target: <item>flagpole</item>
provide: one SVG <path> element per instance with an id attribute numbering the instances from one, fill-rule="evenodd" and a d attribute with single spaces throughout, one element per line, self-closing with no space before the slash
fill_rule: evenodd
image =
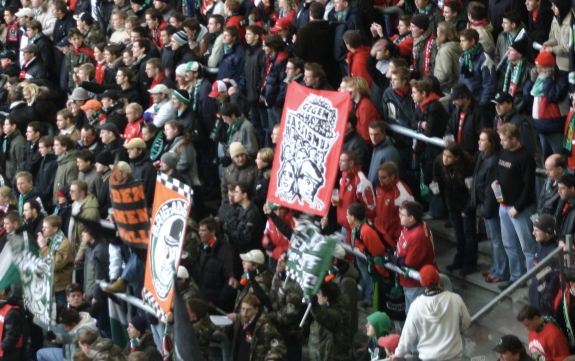
<path id="1" fill-rule="evenodd" d="M 311 302 L 309 302 L 306 311 L 300 323 L 299 327 L 302 329 L 308 316 L 311 310 L 312 306 Z"/>

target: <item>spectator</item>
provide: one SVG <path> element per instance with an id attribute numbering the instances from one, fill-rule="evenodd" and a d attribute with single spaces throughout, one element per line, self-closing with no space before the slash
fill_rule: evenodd
<path id="1" fill-rule="evenodd" d="M 88 192 L 92 194 L 97 197 L 100 190 L 103 182 L 102 177 L 97 171 L 95 165 L 95 155 L 89 150 L 86 149 L 78 151 L 77 156 L 77 164 L 79 172 L 78 179 L 85 181 L 88 187 Z"/>
<path id="2" fill-rule="evenodd" d="M 38 48 L 40 57 L 50 76 L 50 80 L 56 80 L 53 75 L 54 71 L 53 65 L 54 59 L 53 43 L 50 39 L 48 34 L 42 32 L 43 26 L 39 21 L 37 15 L 37 19 L 29 21 L 26 27 L 27 35 L 29 39 L 29 44 L 35 44 Z M 47 7 L 47 2 L 40 0 L 42 3 L 42 7 Z M 51 32 L 53 30 L 48 28 L 47 32 Z"/>
<path id="3" fill-rule="evenodd" d="M 549 214 L 554 215 L 556 210 L 563 209 L 557 207 L 560 200 L 560 196 L 558 192 L 558 180 L 566 173 L 567 165 L 564 158 L 559 154 L 553 154 L 547 158 L 544 165 L 547 176 L 544 187 L 541 190 L 537 204 L 537 215 Z"/>
<path id="4" fill-rule="evenodd" d="M 76 26 L 83 35 L 84 42 L 88 47 L 93 48 L 96 53 L 96 44 L 106 44 L 106 38 L 99 25 L 97 21 L 96 23 L 89 12 L 80 12 L 82 13 L 75 12 L 79 15 L 74 15 L 73 17 L 76 22 Z M 103 51 L 100 48 L 99 51 Z"/>
<path id="5" fill-rule="evenodd" d="M 564 72 L 569 71 L 569 39 L 566 32 L 571 23 L 572 12 L 570 4 L 555 0 L 551 0 L 551 8 L 555 16 L 552 22 L 548 40 L 543 43 L 542 52 L 549 52 L 557 58 L 557 67 Z"/>
<path id="6" fill-rule="evenodd" d="M 236 104 L 230 103 L 225 103 L 220 110 L 220 114 L 225 123 L 229 126 L 227 133 L 228 133 L 228 138 L 222 145 L 227 156 L 230 152 L 230 145 L 235 142 L 241 143 L 246 149 L 248 155 L 251 159 L 255 159 L 258 149 L 257 136 L 252 124 L 248 120 L 244 118 Z"/>
<path id="7" fill-rule="evenodd" d="M 80 130 L 76 126 L 74 122 L 74 117 L 72 113 L 69 109 L 65 109 L 58 111 L 56 124 L 59 130 L 59 135 L 68 136 L 74 143 L 80 139 Z"/>
<path id="8" fill-rule="evenodd" d="M 255 161 L 258 168 L 258 176 L 255 184 L 253 201 L 258 209 L 262 209 L 265 203 L 266 203 L 269 185 L 269 179 L 271 175 L 272 165 L 274 158 L 274 152 L 269 148 L 263 148 L 258 151 Z M 276 255 L 276 261 L 278 256 L 282 253 L 278 252 Z"/>
<path id="9" fill-rule="evenodd" d="M 82 236 L 83 224 L 74 217 L 78 217 L 90 221 L 99 221 L 99 207 L 96 196 L 92 193 L 88 193 L 88 186 L 85 181 L 75 180 L 70 184 L 70 195 L 73 202 L 71 212 L 72 217 L 70 220 L 70 224 L 68 229 L 64 230 L 68 237 L 71 243 L 75 258 L 74 262 L 77 268 L 80 268 L 84 261 L 84 255 L 88 246 L 87 243 L 83 242 Z"/>
<path id="10" fill-rule="evenodd" d="M 556 230 L 556 234 L 559 236 L 564 236 L 575 232 L 575 212 L 573 211 L 574 207 L 575 191 L 575 179 L 573 175 L 569 174 L 564 174 L 557 180 L 558 188 L 557 192 L 559 195 L 560 199 L 555 212 L 555 219 L 557 223 Z"/>
<path id="11" fill-rule="evenodd" d="M 201 47 L 203 49 L 203 58 L 204 62 L 208 67 L 213 68 L 218 67 L 223 49 L 223 40 L 224 18 L 222 15 L 216 14 L 211 14 L 208 18 L 207 23 L 207 27 L 209 34 L 202 39 L 201 43 Z"/>
<path id="12" fill-rule="evenodd" d="M 529 332 L 529 348 L 532 358 L 543 357 L 547 360 L 562 360 L 569 355 L 568 343 L 566 338 L 555 324 L 553 319 L 549 317 L 543 317 L 537 308 L 532 305 L 524 305 L 518 313 L 517 320 L 522 323 Z M 536 343 L 537 347 L 535 348 Z"/>
<path id="13" fill-rule="evenodd" d="M 366 334 L 368 337 L 367 347 L 359 360 L 369 360 L 373 357 L 384 357 L 385 352 L 378 344 L 378 339 L 389 335 L 391 327 L 391 321 L 388 315 L 383 312 L 377 311 L 367 316 L 366 330 Z"/>
<path id="14" fill-rule="evenodd" d="M 378 170 L 380 165 L 386 162 L 392 162 L 398 167 L 400 163 L 400 155 L 395 147 L 391 138 L 386 135 L 386 124 L 382 121 L 375 121 L 369 124 L 369 133 L 370 143 L 373 147 L 373 151 L 370 165 L 368 178 L 372 185 L 375 185 L 379 183 L 378 178 Z"/>
<path id="15" fill-rule="evenodd" d="M 134 352 L 139 351 L 145 353 L 149 361 L 161 361 L 162 357 L 156 346 L 151 332 L 147 330 L 148 322 L 146 318 L 141 316 L 133 316 L 131 319 L 127 329 L 129 339 L 129 342 L 124 349 L 124 353 L 128 355 Z"/>
<path id="16" fill-rule="evenodd" d="M 494 119 L 493 126 L 495 130 L 499 130 L 501 126 L 507 123 L 511 123 L 518 127 L 520 134 L 520 139 L 521 143 L 532 155 L 536 154 L 535 134 L 534 133 L 530 123 L 522 116 L 516 110 L 513 96 L 507 92 L 498 92 L 492 101 L 495 105 L 496 115 Z M 529 104 L 526 101 L 524 103 Z"/>
<path id="17" fill-rule="evenodd" d="M 37 200 L 33 199 L 27 199 L 24 204 L 22 216 L 26 223 L 27 231 L 31 234 L 37 234 L 42 232 L 42 229 L 44 216 L 42 213 L 42 206 Z"/>
<path id="18" fill-rule="evenodd" d="M 269 135 L 270 131 L 269 127 L 267 110 L 264 103 L 261 100 L 261 94 L 262 76 L 265 65 L 265 54 L 262 45 L 261 38 L 264 30 L 260 27 L 255 25 L 251 25 L 246 28 L 246 48 L 245 63 L 246 85 L 246 97 L 250 105 L 250 117 L 254 127 L 258 135 L 258 141 L 262 146 L 266 145 L 266 139 L 269 143 Z M 282 79 L 280 79 L 280 88 L 283 84 Z"/>
<path id="19" fill-rule="evenodd" d="M 493 348 L 492 351 L 496 352 L 499 358 L 506 357 L 511 357 L 514 359 L 521 361 L 534 361 L 527 353 L 522 343 L 517 336 L 513 335 L 503 335 L 500 339 L 496 347 Z"/>
<path id="20" fill-rule="evenodd" d="M 291 209 L 282 206 L 272 205 L 271 207 L 266 204 L 263 206 L 264 212 L 268 218 L 262 240 L 262 245 L 265 250 L 266 254 L 269 258 L 269 264 L 272 271 L 277 273 L 276 267 L 284 252 L 286 252 L 290 247 L 290 239 L 295 227 L 295 223 Z"/>
<path id="21" fill-rule="evenodd" d="M 216 112 L 217 104 L 208 96 L 212 89 L 211 83 L 208 78 L 204 68 L 198 61 L 191 61 L 184 65 L 184 75 L 187 82 L 190 95 L 190 106 L 193 112 L 197 114 L 198 118 L 206 131 L 206 133 L 211 131 L 215 126 L 216 121 L 213 116 Z M 213 143 L 210 135 L 210 140 L 205 139 L 209 145 L 205 148 L 209 148 Z M 248 114 L 247 112 L 243 114 Z"/>
<path id="22" fill-rule="evenodd" d="M 344 142 L 342 150 L 346 151 L 348 150 L 353 151 L 357 154 L 358 158 L 358 162 L 361 166 L 362 171 L 365 173 L 369 173 L 370 151 L 368 144 L 356 130 L 357 122 L 357 118 L 353 112 L 350 112 L 347 119 L 344 138 Z"/>
<path id="23" fill-rule="evenodd" d="M 429 27 L 432 33 L 436 35 L 438 24 L 444 20 L 442 13 L 442 9 L 433 2 L 429 0 L 423 0 L 418 2 L 414 4 L 417 8 L 415 13 L 424 15 L 428 17 L 429 23 Z M 414 35 L 414 39 L 416 38 Z"/>
<path id="24" fill-rule="evenodd" d="M 176 115 L 176 110 L 170 100 L 171 100 L 172 91 L 163 84 L 159 84 L 147 91 L 152 95 L 153 101 L 151 107 L 144 112 L 143 117 L 148 121 L 153 121 L 153 124 L 157 127 L 163 127 L 167 121 L 173 119 Z"/>
<path id="25" fill-rule="evenodd" d="M 142 138 L 142 130 L 144 123 L 144 119 L 142 116 L 143 110 L 140 104 L 136 103 L 131 103 L 126 106 L 125 110 L 126 116 L 128 123 L 124 131 L 123 138 L 127 144 L 131 139 L 136 138 Z"/>
<path id="26" fill-rule="evenodd" d="M 44 218 L 43 224 L 42 233 L 37 235 L 37 243 L 40 248 L 39 253 L 41 257 L 46 258 L 50 256 L 54 256 L 54 283 L 53 285 L 55 294 L 56 302 L 64 302 L 65 298 L 65 290 L 67 285 L 71 284 L 74 260 L 73 247 L 70 242 L 61 229 L 62 225 L 62 220 L 56 215 L 51 215 Z"/>
<path id="27" fill-rule="evenodd" d="M 442 22 L 438 24 L 436 41 L 437 45 L 437 52 L 433 74 L 438 80 L 441 87 L 441 92 L 445 94 L 449 94 L 452 88 L 458 84 L 459 72 L 459 59 L 463 51 L 459 43 L 459 39 L 457 35 L 457 30 L 453 25 L 447 22 Z"/>
<path id="28" fill-rule="evenodd" d="M 246 86 L 245 81 L 245 67 L 244 63 L 245 59 L 245 51 L 238 36 L 238 30 L 234 27 L 225 27 L 223 33 L 223 49 L 219 64 L 217 80 L 229 79 L 233 79 L 238 85 L 239 90 L 243 92 Z"/>
<path id="29" fill-rule="evenodd" d="M 189 179 L 189 185 L 195 189 L 194 194 L 194 199 L 197 200 L 200 193 L 200 184 L 197 161 L 197 153 L 189 134 L 179 122 L 171 120 L 166 123 L 164 127 L 166 138 L 166 144 L 164 150 L 164 154 L 169 152 L 174 153 L 177 157 L 177 163 L 175 169 Z M 194 202 L 199 205 L 198 200 Z"/>
<path id="30" fill-rule="evenodd" d="M 105 115 L 105 124 L 112 124 L 116 126 L 119 139 L 119 133 L 123 133 L 127 125 L 127 120 L 125 114 L 124 107 L 124 103 L 119 102 L 120 94 L 115 90 L 108 90 L 103 93 L 100 96 L 102 102 L 103 108 L 102 108 Z M 100 126 L 100 129 L 104 129 L 104 126 Z"/>
<path id="31" fill-rule="evenodd" d="M 378 166 L 378 179 L 376 191 L 376 216 L 374 220 L 374 225 L 379 229 L 384 230 L 394 241 L 398 240 L 401 233 L 401 223 L 399 215 L 400 205 L 406 202 L 410 202 L 414 201 L 410 188 L 399 178 L 397 165 L 393 162 L 387 161 Z"/>
<path id="32" fill-rule="evenodd" d="M 361 34 L 356 30 L 347 30 L 343 35 L 343 39 L 346 46 L 349 51 L 347 52 L 346 59 L 348 66 L 348 71 L 345 75 L 352 77 L 361 77 L 366 80 L 369 88 L 371 87 L 373 80 L 366 68 L 367 62 L 370 54 L 371 48 L 363 45 L 362 44 Z"/>
<path id="33" fill-rule="evenodd" d="M 37 187 L 34 187 L 33 182 L 33 177 L 31 173 L 23 171 L 16 174 L 15 179 L 16 183 L 16 187 L 20 194 L 18 198 L 18 211 L 21 216 L 24 211 L 24 205 L 27 200 L 34 200 L 40 204 L 40 211 L 43 215 L 47 215 L 47 213 L 43 206 L 43 203 L 41 198 L 41 194 Z"/>
<path id="34" fill-rule="evenodd" d="M 245 182 L 254 185 L 257 178 L 257 165 L 247 155 L 245 147 L 239 142 L 230 143 L 230 156 L 232 159 L 232 163 L 225 168 L 221 184 L 221 188 L 222 200 L 226 199 L 227 195 L 227 185 L 233 182 Z"/>
<path id="35" fill-rule="evenodd" d="M 88 125 L 84 125 L 80 131 L 80 139 L 76 143 L 76 150 L 89 150 L 93 153 L 96 158 L 101 151 L 102 151 L 104 146 L 99 139 L 96 133 L 96 129 L 91 125 L 87 124 Z"/>
<path id="36" fill-rule="evenodd" d="M 21 49 L 23 56 L 23 63 L 21 63 L 21 69 L 19 77 L 19 80 L 30 79 L 42 79 L 47 78 L 47 72 L 44 64 L 41 57 L 38 57 L 39 51 L 38 46 L 34 44 L 28 44 L 25 48 Z"/>
<path id="37" fill-rule="evenodd" d="M 176 67 L 182 64 L 186 64 L 191 61 L 195 61 L 199 60 L 195 53 L 190 48 L 188 44 L 188 37 L 185 31 L 181 30 L 173 35 L 171 39 L 171 48 L 174 54 L 173 62 Z"/>
<path id="38" fill-rule="evenodd" d="M 528 21 L 527 26 L 527 30 L 530 40 L 542 44 L 549 39 L 550 30 L 554 19 L 554 13 L 551 8 L 551 2 L 540 0 L 527 0 L 525 3 L 528 14 L 527 19 Z"/>
<path id="39" fill-rule="evenodd" d="M 466 29 L 459 34 L 463 53 L 459 61 L 460 67 L 459 83 L 465 84 L 472 93 L 482 107 L 489 109 L 488 104 L 494 96 L 496 91 L 495 70 L 495 66 L 487 51 L 485 51 L 480 41 L 478 32 L 474 29 Z"/>
<path id="40" fill-rule="evenodd" d="M 550 154 L 562 152 L 562 146 L 563 132 L 565 124 L 565 117 L 568 112 L 568 102 L 567 89 L 568 87 L 567 72 L 559 70 L 555 63 L 555 57 L 549 52 L 540 52 L 535 61 L 536 67 L 531 70 L 531 78 L 526 84 L 523 91 L 526 99 L 533 100 L 533 104 L 532 113 L 534 130 L 538 132 L 542 150 L 543 158 L 546 159 Z"/>
<path id="41" fill-rule="evenodd" d="M 284 341 L 274 325 L 270 321 L 267 314 L 263 312 L 263 308 L 259 299 L 254 295 L 248 295 L 241 299 L 241 315 L 234 320 L 234 334 L 231 351 L 232 353 L 232 359 L 237 360 L 250 359 L 248 360 L 283 359 L 286 353 Z M 255 342 L 249 348 L 244 346 L 246 342 Z"/>
<path id="42" fill-rule="evenodd" d="M 573 135 L 575 131 L 575 111 L 570 111 L 566 118 L 564 130 L 564 137 L 563 144 L 564 150 L 563 154 L 567 157 L 567 166 L 570 172 L 575 173 L 575 147 L 573 147 Z M 575 104 L 575 97 L 574 99 L 571 104 Z"/>
<path id="43" fill-rule="evenodd" d="M 197 298 L 193 298 L 187 302 L 187 310 L 193 325 L 194 331 L 200 345 L 202 354 L 205 360 L 209 360 L 210 343 L 216 328 L 210 319 L 208 312 L 209 305 L 205 302 Z"/>
<path id="44" fill-rule="evenodd" d="M 499 64 L 501 59 L 503 59 L 507 53 L 509 46 L 514 43 L 519 32 L 526 28 L 524 24 L 523 25 L 521 15 L 515 10 L 511 10 L 504 13 L 502 17 L 502 31 L 497 38 L 495 50 L 493 56 L 493 60 L 495 64 Z M 528 38 L 521 38 L 526 40 Z M 529 46 L 525 49 L 528 50 Z"/>
<path id="45" fill-rule="evenodd" d="M 49 136 L 42 136 L 38 142 L 38 150 L 42 158 L 38 172 L 35 177 L 35 183 L 41 192 L 42 200 L 48 210 L 52 210 L 54 206 L 52 202 L 53 197 L 55 175 L 57 172 L 58 165 L 57 160 L 57 156 L 53 151 L 54 139 Z"/>
<path id="46" fill-rule="evenodd" d="M 503 149 L 499 156 L 498 164 L 495 170 L 495 181 L 491 184 L 495 191 L 498 185 L 501 190 L 503 200 L 497 199 L 500 203 L 499 214 L 501 222 L 501 229 L 503 242 L 509 261 L 511 277 L 510 281 L 497 287 L 503 290 L 508 287 L 525 273 L 524 268 L 531 269 L 533 264 L 535 243 L 531 233 L 532 222 L 529 217 L 532 213 L 533 199 L 534 201 L 535 162 L 532 155 L 521 145 L 519 138 L 519 132 L 516 126 L 512 124 L 505 124 L 498 131 L 500 136 Z M 523 264 L 520 252 L 522 251 L 527 263 Z"/>
<path id="47" fill-rule="evenodd" d="M 93 355 L 93 358 L 99 358 L 113 360 L 122 361 L 126 361 L 126 357 L 120 348 L 114 344 L 111 339 L 99 337 L 98 333 L 92 330 L 88 330 L 81 333 L 78 340 L 79 345 L 83 353 Z"/>
<path id="48" fill-rule="evenodd" d="M 145 11 L 145 21 L 147 26 L 149 30 L 149 37 L 151 40 L 153 45 L 160 49 L 164 46 L 164 44 L 160 35 L 161 30 L 168 24 L 166 20 L 164 20 L 162 13 L 158 10 L 154 8 L 150 8 Z"/>
<path id="49" fill-rule="evenodd" d="M 333 90 L 332 86 L 327 82 L 326 75 L 322 68 L 320 64 L 314 63 L 305 63 L 304 68 L 305 69 L 304 74 L 303 80 L 306 86 L 313 89 L 320 90 Z"/>
<path id="50" fill-rule="evenodd" d="M 478 39 L 475 44 L 481 44 L 485 52 L 491 57 L 495 50 L 495 46 L 492 34 L 493 30 L 492 23 L 487 18 L 487 10 L 485 4 L 478 1 L 473 1 L 468 3 L 467 8 L 468 18 L 469 22 L 466 29 L 472 29 L 478 32 Z M 463 51 L 467 51 L 462 44 Z M 497 31 L 496 35 L 498 35 Z"/>
<path id="51" fill-rule="evenodd" d="M 112 15 L 110 25 L 108 28 L 109 33 L 111 29 L 114 29 L 109 39 L 111 45 L 119 45 L 124 44 L 125 40 L 131 38 L 125 27 L 125 22 L 127 15 L 125 11 L 120 10 L 116 10 Z"/>
<path id="52" fill-rule="evenodd" d="M 198 147 L 202 140 L 203 132 L 196 115 L 190 106 L 189 94 L 186 90 L 180 89 L 173 90 L 171 101 L 173 106 L 176 110 L 176 115 L 175 119 L 183 125 L 190 135 L 193 143 Z"/>
<path id="53" fill-rule="evenodd" d="M 335 28 L 334 33 L 334 54 L 335 60 L 339 63 L 341 76 L 348 74 L 348 64 L 344 61 L 346 60 L 347 50 L 344 39 L 344 33 L 349 30 L 356 30 L 360 32 L 362 40 L 368 38 L 364 33 L 363 25 L 357 8 L 352 3 L 347 0 L 338 0 L 334 2 L 334 8 L 329 13 L 328 18 Z"/>
<path id="54" fill-rule="evenodd" d="M 58 168 L 54 180 L 54 184 L 52 202 L 54 204 L 58 204 L 58 200 L 55 192 L 66 186 L 69 186 L 72 182 L 78 178 L 79 171 L 76 164 L 77 152 L 74 148 L 74 143 L 68 136 L 62 135 L 54 137 L 54 154 L 59 157 L 57 158 Z"/>
<path id="55" fill-rule="evenodd" d="M 9 361 L 21 360 L 24 355 L 24 316 L 17 303 L 14 299 L 9 298 L 10 291 L 10 287 L 0 291 L 0 313 L 3 317 L 3 334 L 1 340 L 1 345 L 0 349 L 2 352 L 4 360 Z"/>
<path id="56" fill-rule="evenodd" d="M 425 75 L 434 73 L 434 60 L 437 54 L 437 45 L 434 39 L 434 29 L 432 29 L 430 25 L 429 16 L 423 14 L 419 14 L 412 17 L 410 23 L 411 32 L 414 40 L 411 70 L 413 79 L 420 79 Z M 426 2 L 430 2 L 426 0 L 421 1 Z"/>
<path id="57" fill-rule="evenodd" d="M 111 202 L 109 188 L 109 179 L 112 172 L 111 168 L 114 162 L 114 156 L 111 152 L 107 151 L 103 151 L 96 156 L 95 168 L 102 178 L 102 186 L 98 193 L 98 203 L 100 207 L 100 215 L 101 219 L 107 218 L 109 214 L 108 211 L 111 207 Z"/>
<path id="58" fill-rule="evenodd" d="M 451 135 L 456 143 L 462 147 L 469 155 L 475 157 L 478 152 L 478 145 L 479 136 L 483 128 L 489 126 L 489 121 L 485 111 L 479 104 L 467 86 L 463 84 L 457 84 L 451 91 L 450 99 L 456 109 L 451 115 L 446 127 L 446 135 Z"/>
<path id="59" fill-rule="evenodd" d="M 18 11 L 18 7 L 9 5 L 3 8 L 3 15 L 5 19 L 6 25 L 6 38 L 5 45 L 7 52 L 2 53 L 9 53 L 13 54 L 19 50 L 20 38 L 19 30 L 19 26 L 16 15 Z M 15 57 L 11 60 L 15 62 Z"/>
<path id="60" fill-rule="evenodd" d="M 562 275 L 565 281 L 565 288 L 559 290 L 554 302 L 555 318 L 559 327 L 564 335 L 569 338 L 569 330 L 573 321 L 573 313 L 569 310 L 572 310 L 574 305 L 573 300 L 574 295 L 570 291 L 575 288 L 575 266 L 570 266 L 569 268 L 565 269 Z M 573 346 L 570 342 L 569 347 L 570 353 Z"/>
<path id="61" fill-rule="evenodd" d="M 181 173 L 176 169 L 178 161 L 178 157 L 176 153 L 172 152 L 166 152 L 161 157 L 159 171 L 168 175 L 176 180 L 178 180 L 184 184 L 191 185 L 191 179 L 186 175 Z"/>
<path id="62" fill-rule="evenodd" d="M 94 51 L 83 43 L 83 35 L 77 28 L 73 28 L 68 31 L 68 39 L 72 46 L 66 54 L 66 65 L 68 72 L 68 85 L 69 89 L 75 89 L 74 78 L 74 68 L 82 64 L 87 63 L 95 64 Z"/>
<path id="63" fill-rule="evenodd" d="M 16 173 L 19 171 L 18 165 L 23 162 L 26 151 L 26 142 L 19 129 L 19 118 L 15 116 L 9 116 L 4 120 L 3 129 L 4 136 L 3 139 L 3 149 L 5 149 L 3 156 L 4 162 L 3 167 L 5 171 L 5 176 L 9 181 L 14 183 Z"/>
<path id="64" fill-rule="evenodd" d="M 407 315 L 405 326 L 402 332 L 399 344 L 390 359 L 394 361 L 400 359 L 409 352 L 410 347 L 417 341 L 417 350 L 422 359 L 430 359 L 435 357 L 446 360 L 460 358 L 463 353 L 463 341 L 461 335 L 469 328 L 471 321 L 467 308 L 458 294 L 443 290 L 440 284 L 440 277 L 435 265 L 426 265 L 420 269 L 421 284 L 425 287 L 426 297 L 418 297 L 412 304 L 411 311 Z M 429 308 L 432 304 L 441 306 L 433 311 Z"/>
<path id="65" fill-rule="evenodd" d="M 398 55 L 405 58 L 410 58 L 413 48 L 413 42 L 414 40 L 410 28 L 411 15 L 405 15 L 399 18 L 397 29 L 398 33 L 391 36 L 390 39 L 398 48 Z M 382 36 L 378 34 L 380 37 Z"/>
<path id="66" fill-rule="evenodd" d="M 153 204 L 156 182 L 156 176 L 157 172 L 146 150 L 146 143 L 140 138 L 134 138 L 124 145 L 130 159 L 130 166 L 132 170 L 132 175 L 135 180 L 140 180 L 143 184 L 144 191 L 147 207 L 150 208 Z"/>
<path id="67" fill-rule="evenodd" d="M 539 277 L 533 277 L 529 289 L 529 300 L 531 304 L 536 305 L 537 309 L 544 315 L 549 316 L 554 314 L 554 299 L 560 289 L 559 269 L 560 265 L 559 260 L 556 260 L 549 265 L 548 273 Z M 556 228 L 561 230 L 561 225 L 558 221 L 556 226 L 555 218 L 547 213 L 536 218 L 533 222 L 533 234 L 537 243 L 534 261 L 534 266 L 544 259 L 558 247 Z"/>
<path id="68" fill-rule="evenodd" d="M 270 146 L 269 134 L 274 125 L 280 123 L 281 113 L 281 108 L 276 107 L 276 100 L 280 91 L 280 85 L 286 75 L 286 66 L 289 55 L 284 49 L 284 44 L 281 38 L 276 35 L 271 34 L 265 37 L 262 47 L 266 55 L 265 60 L 260 98 L 267 107 L 268 115 L 268 131 L 266 135 L 266 145 Z"/>
<path id="69" fill-rule="evenodd" d="M 449 1 L 444 3 L 443 8 L 443 14 L 445 21 L 450 23 L 455 27 L 457 34 L 463 30 L 467 27 L 468 19 L 459 2 L 457 1 Z"/>
<path id="70" fill-rule="evenodd" d="M 335 283 L 329 282 L 323 282 L 320 286 L 318 293 L 312 300 L 311 314 L 313 317 L 308 344 L 310 351 L 310 358 L 313 360 L 331 360 L 340 361 L 349 360 L 352 352 L 350 340 L 351 326 L 351 316 L 349 312 L 349 306 L 347 298 L 340 293 L 339 288 Z M 329 341 L 333 339 L 333 343 Z"/>
<path id="71" fill-rule="evenodd" d="M 2 67 L 0 73 L 9 77 L 18 77 L 20 72 L 20 68 L 16 62 L 16 54 L 9 50 L 4 50 L 0 55 L 0 59 Z M 3 83 L 6 83 L 7 79 L 6 81 Z"/>
<path id="72" fill-rule="evenodd" d="M 370 141 L 369 129 L 369 125 L 372 120 L 379 118 L 379 114 L 370 99 L 371 92 L 365 79 L 358 77 L 353 78 L 346 78 L 348 87 L 347 88 L 351 95 L 352 102 L 355 109 L 355 114 L 357 118 L 357 131 L 367 142 Z"/>

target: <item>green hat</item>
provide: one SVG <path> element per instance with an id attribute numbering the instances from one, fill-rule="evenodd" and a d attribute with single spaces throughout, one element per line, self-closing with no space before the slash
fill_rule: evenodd
<path id="1" fill-rule="evenodd" d="M 389 317 L 386 313 L 377 311 L 373 313 L 367 317 L 367 321 L 372 325 L 374 329 L 376 334 L 376 338 L 388 335 L 390 332 L 391 326 L 391 322 Z"/>
<path id="2" fill-rule="evenodd" d="M 178 99 L 178 100 L 187 105 L 191 104 L 190 103 L 189 94 L 186 90 L 182 89 L 177 89 L 175 90 L 174 90 L 172 95 Z"/>

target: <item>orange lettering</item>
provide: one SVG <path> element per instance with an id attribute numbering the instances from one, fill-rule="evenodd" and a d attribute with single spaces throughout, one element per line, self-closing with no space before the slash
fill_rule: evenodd
<path id="1" fill-rule="evenodd" d="M 143 200 L 145 199 L 143 189 L 143 187 L 134 187 L 133 189 L 132 187 L 133 198 L 134 202 L 138 202 Z"/>

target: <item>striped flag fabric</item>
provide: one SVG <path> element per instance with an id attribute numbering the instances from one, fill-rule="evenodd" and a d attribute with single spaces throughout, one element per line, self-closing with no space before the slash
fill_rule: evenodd
<path id="1" fill-rule="evenodd" d="M 13 263 L 14 257 L 10 246 L 6 245 L 0 253 L 0 290 L 5 289 L 9 286 L 14 283 L 20 282 L 20 274 L 18 269 Z"/>

